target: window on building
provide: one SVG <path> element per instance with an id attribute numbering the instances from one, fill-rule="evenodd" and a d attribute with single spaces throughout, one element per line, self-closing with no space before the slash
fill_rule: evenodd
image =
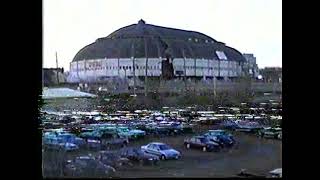
<path id="1" fill-rule="evenodd" d="M 120 66 L 120 69 L 122 69 L 122 66 Z"/>
<path id="2" fill-rule="evenodd" d="M 222 51 L 216 51 L 216 54 L 220 60 L 227 60 L 227 58 L 224 52 Z"/>
<path id="3" fill-rule="evenodd" d="M 130 71 L 131 70 L 131 66 L 129 66 Z"/>
<path id="4" fill-rule="evenodd" d="M 136 69 L 139 69 L 139 66 L 136 66 Z"/>

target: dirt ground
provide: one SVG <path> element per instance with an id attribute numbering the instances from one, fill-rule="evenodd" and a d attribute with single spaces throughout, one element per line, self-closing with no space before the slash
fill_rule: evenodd
<path id="1" fill-rule="evenodd" d="M 161 162 L 158 166 L 148 168 L 141 166 L 118 173 L 123 177 L 200 177 L 229 177 L 235 175 L 242 169 L 247 169 L 249 172 L 257 174 L 266 175 L 270 171 L 276 168 L 282 167 L 282 146 L 281 141 L 268 139 L 260 139 L 254 136 L 242 134 L 235 134 L 235 138 L 237 139 L 239 144 L 233 148 L 228 150 L 224 150 L 221 152 L 202 152 L 201 150 L 193 149 L 187 150 L 183 145 L 184 136 L 160 138 L 149 138 L 132 144 L 132 146 L 138 147 L 152 141 L 156 141 L 165 142 L 181 152 L 183 156 L 181 160 L 169 160 Z"/>

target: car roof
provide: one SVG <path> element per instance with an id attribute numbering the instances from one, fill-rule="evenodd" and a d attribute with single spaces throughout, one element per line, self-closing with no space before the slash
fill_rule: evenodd
<path id="1" fill-rule="evenodd" d="M 164 145 L 166 143 L 156 142 L 150 142 L 152 143 L 148 143 L 151 144 L 160 145 Z"/>
<path id="2" fill-rule="evenodd" d="M 226 131 L 221 129 L 218 129 L 214 130 L 209 130 L 209 132 L 222 132 Z"/>
<path id="3" fill-rule="evenodd" d="M 206 138 L 203 136 L 193 136 L 193 138 Z"/>

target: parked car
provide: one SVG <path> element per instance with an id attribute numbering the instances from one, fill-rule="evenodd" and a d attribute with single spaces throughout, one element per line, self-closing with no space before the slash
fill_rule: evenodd
<path id="1" fill-rule="evenodd" d="M 227 136 L 231 138 L 233 138 L 233 135 L 224 130 L 218 129 L 214 130 L 208 130 L 207 134 L 210 135 L 222 135 Z"/>
<path id="2" fill-rule="evenodd" d="M 85 139 L 93 139 L 97 140 L 106 139 L 118 136 L 113 132 L 111 132 L 105 129 L 94 129 L 96 130 L 81 133 L 80 136 L 81 137 Z"/>
<path id="3" fill-rule="evenodd" d="M 189 125 L 183 125 L 182 130 L 184 134 L 191 133 L 193 133 L 193 127 Z"/>
<path id="4" fill-rule="evenodd" d="M 55 132 L 45 132 L 43 138 L 43 144 L 46 149 L 50 149 L 61 150 L 69 151 L 78 150 L 79 148 L 79 146 L 84 145 L 84 141 L 80 138 L 78 138 L 73 135 L 69 133 Z"/>
<path id="5" fill-rule="evenodd" d="M 180 123 L 175 123 L 175 122 L 171 124 L 169 130 L 170 128 L 170 134 L 175 135 L 177 135 L 187 133 L 192 133 L 192 128 L 189 126 L 184 125 Z"/>
<path id="6" fill-rule="evenodd" d="M 56 150 L 70 151 L 74 151 L 79 149 L 79 146 L 75 145 L 77 144 L 61 142 L 58 138 L 53 138 L 48 141 L 45 141 L 43 144 L 45 149 Z"/>
<path id="7" fill-rule="evenodd" d="M 229 121 L 225 121 L 220 124 L 220 126 L 226 129 L 231 130 L 235 130 L 240 127 L 238 127 L 238 126 L 234 121 L 228 120 Z"/>
<path id="8" fill-rule="evenodd" d="M 281 137 L 282 135 L 282 129 L 280 128 L 275 128 L 267 127 L 269 128 L 260 129 L 262 130 L 258 131 L 258 136 L 266 138 L 269 138 L 278 139 L 281 132 Z"/>
<path id="9" fill-rule="evenodd" d="M 120 153 L 112 151 L 100 151 L 97 156 L 97 159 L 103 163 L 111 166 L 117 169 L 130 167 L 133 166 L 133 165 L 128 158 L 120 156 Z"/>
<path id="10" fill-rule="evenodd" d="M 146 145 L 142 146 L 141 147 L 142 150 L 147 153 L 152 154 L 159 156 L 161 160 L 172 159 L 177 159 L 181 158 L 181 153 L 178 151 L 174 149 L 168 145 L 160 142 L 153 142 Z"/>
<path id="11" fill-rule="evenodd" d="M 246 169 L 242 169 L 237 175 L 236 178 L 241 178 L 239 177 L 244 178 L 266 178 L 266 176 L 262 175 L 260 175 L 248 172 Z"/>
<path id="12" fill-rule="evenodd" d="M 142 137 L 144 137 L 146 134 L 146 132 L 141 130 L 135 129 L 130 130 L 128 127 L 118 127 L 117 129 L 117 133 L 119 136 L 120 137 L 125 137 L 131 139 L 136 139 Z"/>
<path id="13" fill-rule="evenodd" d="M 205 132 L 204 136 L 217 143 L 222 147 L 230 147 L 234 145 L 235 144 L 235 140 L 232 135 L 228 133 L 224 130 L 217 129 L 219 130 L 209 130 L 206 134 Z"/>
<path id="14" fill-rule="evenodd" d="M 99 140 L 95 139 L 87 139 L 87 148 L 92 149 L 99 149 L 97 150 L 108 149 L 119 148 L 126 147 L 128 145 L 129 141 L 127 138 L 109 138 L 107 139 L 103 139 Z"/>
<path id="15" fill-rule="evenodd" d="M 282 168 L 279 168 L 275 169 L 269 172 L 269 173 L 272 179 L 273 178 L 282 178 Z"/>
<path id="16" fill-rule="evenodd" d="M 112 176 L 115 171 L 117 170 L 111 166 L 107 165 L 96 159 L 92 156 L 79 156 L 72 160 L 67 160 L 64 167 L 63 172 L 64 176 L 79 177 L 108 177 Z"/>
<path id="17" fill-rule="evenodd" d="M 281 131 L 278 136 L 278 139 L 282 140 L 282 131 Z"/>
<path id="18" fill-rule="evenodd" d="M 170 134 L 170 129 L 167 127 L 161 126 L 157 126 L 154 131 L 154 134 L 160 136 L 166 136 Z"/>
<path id="19" fill-rule="evenodd" d="M 159 157 L 155 155 L 149 154 L 141 150 L 141 148 L 126 148 L 128 149 L 124 149 L 121 153 L 121 157 L 125 157 L 134 162 L 138 162 L 144 165 L 149 165 L 149 164 L 153 165 L 158 163 L 159 159 Z"/>
<path id="20" fill-rule="evenodd" d="M 58 138 L 60 142 L 65 143 L 71 143 L 75 144 L 79 146 L 83 146 L 85 143 L 84 139 L 80 138 L 73 134 L 67 132 L 61 131 L 56 131 L 52 132 L 47 132 L 44 134 L 44 138 L 46 142 L 52 138 Z"/>
<path id="21" fill-rule="evenodd" d="M 237 127 L 236 131 L 239 131 L 249 133 L 255 133 L 259 131 L 259 130 L 263 128 L 258 122 L 253 122 L 245 120 L 246 121 L 241 120 L 238 120 L 234 122 L 236 123 L 238 127 Z"/>
<path id="22" fill-rule="evenodd" d="M 187 149 L 192 148 L 202 149 L 202 151 L 218 151 L 220 149 L 220 145 L 218 143 L 211 141 L 206 137 L 202 136 L 195 136 L 184 140 L 184 144 Z"/>

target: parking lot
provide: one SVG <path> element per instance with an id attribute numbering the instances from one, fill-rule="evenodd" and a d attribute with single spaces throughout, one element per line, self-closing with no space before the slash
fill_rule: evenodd
<path id="1" fill-rule="evenodd" d="M 88 146 L 87 138 L 98 138 L 98 145 L 100 140 L 105 140 L 98 134 L 111 133 L 113 138 L 121 139 L 130 137 L 129 144 L 125 147 L 121 144 L 110 151 L 116 154 L 127 148 L 139 148 L 152 142 L 162 142 L 179 151 L 183 156 L 178 160 L 161 160 L 156 165 L 142 165 L 130 160 L 133 164 L 129 166 L 120 166 L 104 163 L 103 164 L 112 166 L 116 171 L 99 175 L 92 171 L 92 166 L 87 164 L 77 168 L 85 177 L 120 177 L 120 178 L 129 178 L 129 177 L 142 178 L 142 177 L 234 177 L 245 168 L 246 172 L 255 175 L 265 177 L 268 176 L 270 171 L 282 167 L 282 139 L 279 135 L 282 134 L 281 123 L 282 122 L 281 105 L 273 101 L 254 106 L 245 103 L 237 107 L 219 107 L 214 111 L 189 108 L 164 107 L 158 110 L 115 111 L 106 113 L 95 109 L 97 108 L 90 108 L 90 110 L 65 108 L 61 109 L 50 109 L 52 104 L 48 104 L 46 108 L 48 111 L 43 112 L 43 116 L 41 117 L 44 141 L 44 146 L 53 145 L 63 149 L 67 144 L 80 143 L 76 149 L 66 152 L 65 150 L 43 149 L 43 177 L 67 177 L 65 170 L 69 161 L 74 162 L 75 159 L 85 156 L 92 157 L 95 163 L 102 162 L 96 158 L 99 157 L 99 150 L 109 150 L 105 145 L 94 150 Z M 231 148 L 222 148 L 219 152 L 204 152 L 201 149 L 188 149 L 184 145 L 185 138 L 203 135 L 211 129 L 230 129 L 226 130 L 233 135 L 236 143 Z M 68 140 L 63 138 L 58 141 L 59 132 L 66 133 L 74 137 Z M 80 146 L 81 141 L 72 140 L 75 137 L 85 142 L 85 146 Z M 137 133 L 145 133 L 138 139 L 132 137 L 136 137 Z M 173 133 L 173 130 L 182 133 Z M 271 137 L 269 140 L 266 135 Z M 192 129 L 193 133 L 188 130 Z M 72 177 L 79 177 L 76 175 Z"/>
<path id="2" fill-rule="evenodd" d="M 178 160 L 171 160 L 161 161 L 158 165 L 152 166 L 148 166 L 136 165 L 130 168 L 117 170 L 115 177 L 134 177 L 138 178 L 143 177 L 231 177 L 237 174 L 242 169 L 247 169 L 249 172 L 260 175 L 267 175 L 268 172 L 274 169 L 282 166 L 282 144 L 279 140 L 259 138 L 255 135 L 240 133 L 242 132 L 232 132 L 238 144 L 230 149 L 224 149 L 220 152 L 203 152 L 197 149 L 186 149 L 183 145 L 183 141 L 185 137 L 192 136 L 191 134 L 187 136 L 176 136 L 159 138 L 153 137 L 148 137 L 135 141 L 130 142 L 129 147 L 139 147 L 150 142 L 164 142 L 176 149 L 182 153 L 182 158 Z M 80 151 L 76 152 L 70 152 L 67 157 L 71 158 L 81 154 L 96 153 L 96 151 Z M 45 164 L 49 165 L 51 162 L 45 162 Z"/>
<path id="3" fill-rule="evenodd" d="M 182 158 L 179 160 L 169 160 L 160 162 L 158 166 L 154 167 L 137 166 L 133 168 L 119 173 L 120 177 L 190 177 L 227 177 L 235 175 L 242 169 L 246 169 L 255 174 L 266 175 L 269 171 L 282 166 L 282 158 L 281 141 L 268 139 L 261 139 L 251 135 L 246 135 L 242 133 L 236 133 L 235 137 L 239 144 L 230 149 L 223 150 L 220 152 L 203 152 L 197 149 L 186 149 L 183 145 L 184 136 L 160 138 L 151 138 L 132 143 L 132 145 L 137 147 L 155 141 L 163 142 L 168 144 L 182 153 Z"/>

